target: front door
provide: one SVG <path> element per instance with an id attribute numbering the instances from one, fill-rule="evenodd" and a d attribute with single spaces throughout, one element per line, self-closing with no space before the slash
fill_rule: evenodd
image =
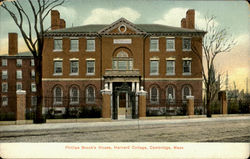
<path id="1" fill-rule="evenodd" d="M 119 119 L 125 119 L 126 113 L 126 93 L 123 92 L 119 93 L 119 97 L 118 95 L 119 100 L 118 100 L 119 102 L 118 107 L 119 105 L 118 111 L 118 115 Z"/>

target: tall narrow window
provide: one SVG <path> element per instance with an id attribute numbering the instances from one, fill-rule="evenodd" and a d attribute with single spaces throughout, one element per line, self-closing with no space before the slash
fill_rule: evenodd
<path id="1" fill-rule="evenodd" d="M 2 91 L 3 93 L 8 92 L 8 83 L 7 82 L 3 82 L 2 85 Z"/>
<path id="2" fill-rule="evenodd" d="M 159 61 L 157 60 L 151 60 L 150 63 L 150 75 L 159 75 Z"/>
<path id="3" fill-rule="evenodd" d="M 54 51 L 62 51 L 62 39 L 54 39 Z"/>
<path id="4" fill-rule="evenodd" d="M 21 82 L 17 82 L 16 85 L 16 90 L 22 90 L 22 83 Z"/>
<path id="5" fill-rule="evenodd" d="M 34 80 L 35 80 L 35 70 L 31 70 L 31 79 Z"/>
<path id="6" fill-rule="evenodd" d="M 183 63 L 183 75 L 191 75 L 191 60 L 184 60 Z"/>
<path id="7" fill-rule="evenodd" d="M 175 101 L 175 91 L 174 87 L 170 85 L 170 86 L 167 87 L 166 94 L 167 101 L 171 103 Z"/>
<path id="8" fill-rule="evenodd" d="M 22 65 L 22 59 L 17 59 L 16 61 L 16 65 L 17 67 L 21 67 Z"/>
<path id="9" fill-rule="evenodd" d="M 175 39 L 173 38 L 167 38 L 166 41 L 166 51 L 175 51 Z"/>
<path id="10" fill-rule="evenodd" d="M 183 51 L 191 51 L 191 38 L 183 38 L 182 42 L 183 44 Z"/>
<path id="11" fill-rule="evenodd" d="M 71 39 L 70 42 L 70 51 L 74 52 L 75 51 L 79 51 L 79 40 L 77 39 Z"/>
<path id="12" fill-rule="evenodd" d="M 159 51 L 159 38 L 150 38 L 150 51 Z"/>
<path id="13" fill-rule="evenodd" d="M 150 102 L 153 103 L 158 103 L 159 101 L 159 97 L 158 93 L 159 93 L 157 88 L 156 87 L 152 87 L 150 91 Z"/>
<path id="14" fill-rule="evenodd" d="M 31 106 L 36 106 L 37 104 L 37 96 L 31 96 Z"/>
<path id="15" fill-rule="evenodd" d="M 93 60 L 87 60 L 87 75 L 94 75 L 95 73 L 95 61 Z"/>
<path id="16" fill-rule="evenodd" d="M 35 62 L 34 59 L 31 59 L 30 64 L 31 62 L 31 66 L 35 66 Z"/>
<path id="17" fill-rule="evenodd" d="M 22 79 L 22 70 L 17 70 L 16 73 L 16 78 L 18 79 Z"/>
<path id="18" fill-rule="evenodd" d="M 2 59 L 2 66 L 7 66 L 7 59 Z"/>
<path id="19" fill-rule="evenodd" d="M 87 44 L 86 51 L 95 51 L 95 39 L 87 39 Z"/>
<path id="20" fill-rule="evenodd" d="M 63 64 L 62 61 L 54 61 L 54 75 L 62 75 L 62 68 L 63 70 L 62 65 Z"/>
<path id="21" fill-rule="evenodd" d="M 76 87 L 72 87 L 70 90 L 70 104 L 79 104 L 79 89 Z"/>
<path id="22" fill-rule="evenodd" d="M 31 92 L 36 92 L 36 84 L 35 83 L 31 83 Z"/>
<path id="23" fill-rule="evenodd" d="M 70 63 L 70 74 L 73 75 L 78 75 L 79 71 L 79 64 L 78 60 L 71 60 Z"/>
<path id="24" fill-rule="evenodd" d="M 189 86 L 184 86 L 182 90 L 182 99 L 185 100 L 188 98 L 186 97 L 191 95 L 191 90 Z"/>
<path id="25" fill-rule="evenodd" d="M 57 86 L 57 87 L 54 88 L 54 103 L 55 105 L 60 104 L 62 104 L 62 101 L 63 93 L 61 88 Z"/>
<path id="26" fill-rule="evenodd" d="M 7 70 L 3 70 L 2 73 L 2 80 L 4 80 L 8 79 L 8 71 Z"/>
<path id="27" fill-rule="evenodd" d="M 92 86 L 88 86 L 90 87 L 87 87 L 86 92 L 86 102 L 89 103 L 94 103 L 95 101 L 95 90 Z"/>
<path id="28" fill-rule="evenodd" d="M 2 106 L 7 106 L 8 104 L 8 97 L 6 96 L 2 96 Z"/>
<path id="29" fill-rule="evenodd" d="M 175 61 L 173 60 L 167 60 L 166 63 L 166 71 L 167 69 L 166 75 L 175 75 Z"/>

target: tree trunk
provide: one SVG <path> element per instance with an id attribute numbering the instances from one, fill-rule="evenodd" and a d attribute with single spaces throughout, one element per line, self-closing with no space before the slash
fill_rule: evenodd
<path id="1" fill-rule="evenodd" d="M 210 87 L 208 83 L 206 91 L 206 103 L 207 113 L 207 117 L 212 117 L 211 112 L 211 100 Z"/>
<path id="2" fill-rule="evenodd" d="M 45 119 L 42 114 L 43 102 L 43 97 L 42 80 L 42 57 L 35 57 L 35 63 L 36 81 L 37 95 L 37 99 L 36 114 L 34 119 L 34 123 L 42 123 L 46 122 Z"/>

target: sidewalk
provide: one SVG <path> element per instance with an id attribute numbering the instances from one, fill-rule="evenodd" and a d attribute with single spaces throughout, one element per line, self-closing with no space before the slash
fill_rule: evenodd
<path id="1" fill-rule="evenodd" d="M 243 115 L 239 115 L 229 116 L 231 115 L 225 116 L 217 116 L 216 118 L 215 114 L 212 118 L 200 117 L 202 118 L 193 118 L 188 116 L 184 116 L 186 117 L 182 119 L 167 118 L 161 119 L 154 118 L 150 120 L 150 117 L 145 120 L 142 119 L 138 120 L 139 119 L 128 120 L 118 121 L 120 120 L 104 121 L 106 122 L 102 121 L 95 120 L 91 122 L 71 123 L 54 123 L 36 124 L 16 125 L 10 125 L 0 126 L 0 132 L 13 131 L 23 131 L 38 130 L 42 130 L 63 129 L 79 128 L 92 127 L 105 127 L 126 126 L 130 126 L 137 125 L 139 126 L 157 124 L 159 125 L 164 124 L 187 123 L 200 122 L 220 121 L 231 120 L 250 120 L 250 114 L 247 114 Z"/>

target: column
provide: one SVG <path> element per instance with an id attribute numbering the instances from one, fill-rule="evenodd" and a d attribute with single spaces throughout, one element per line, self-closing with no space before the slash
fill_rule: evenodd
<path id="1" fill-rule="evenodd" d="M 188 101 L 187 110 L 187 115 L 194 115 L 194 96 L 187 96 Z"/>
<path id="2" fill-rule="evenodd" d="M 136 82 L 136 92 L 140 91 L 139 90 L 139 86 L 140 88 L 139 83 L 140 82 Z"/>
<path id="3" fill-rule="evenodd" d="M 132 92 L 136 91 L 135 90 L 135 82 L 132 82 Z"/>
<path id="4" fill-rule="evenodd" d="M 221 110 L 221 114 L 227 114 L 228 113 L 228 109 L 226 95 L 226 91 L 220 91 L 218 94 L 221 105 L 221 109 L 219 110 Z"/>
<path id="5" fill-rule="evenodd" d="M 111 115 L 112 120 L 113 119 L 113 115 L 112 117 L 113 113 L 112 114 L 113 110 L 113 94 L 112 96 L 113 92 L 113 84 L 111 81 L 109 84 L 109 88 L 111 92 L 111 105 L 110 103 L 111 107 L 110 111 Z"/>
<path id="6" fill-rule="evenodd" d="M 111 91 L 112 90 L 108 89 L 108 84 L 105 84 L 105 86 L 104 90 L 101 90 L 101 92 L 103 97 L 102 102 L 102 118 L 111 118 Z"/>
<path id="7" fill-rule="evenodd" d="M 16 92 L 17 96 L 17 100 L 16 111 L 16 119 L 17 121 L 24 120 L 25 120 L 26 104 L 26 91 L 22 90 L 17 90 Z"/>
<path id="8" fill-rule="evenodd" d="M 143 86 L 141 86 L 141 90 L 137 92 L 138 98 L 139 112 L 139 118 L 144 117 L 146 117 L 146 98 L 147 92 L 143 90 Z"/>

